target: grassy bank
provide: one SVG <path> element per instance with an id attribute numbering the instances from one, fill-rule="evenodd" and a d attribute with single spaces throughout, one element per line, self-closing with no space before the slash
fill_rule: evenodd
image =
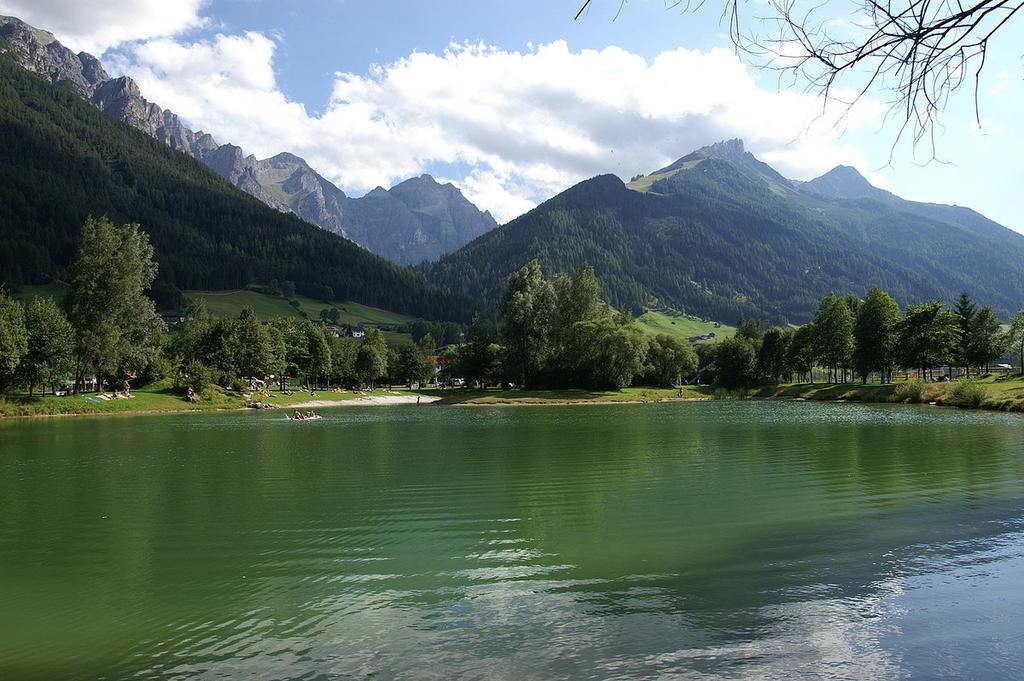
<path id="1" fill-rule="evenodd" d="M 774 398 L 799 398 L 808 400 L 913 403 L 920 403 L 990 410 L 1024 412 L 1024 379 L 1020 375 L 1007 377 L 992 375 L 964 382 L 935 383 L 917 380 L 903 381 L 883 385 L 854 383 L 836 384 L 788 384 L 735 391 L 725 391 L 707 386 L 700 386 L 691 390 L 713 399 Z"/>
<path id="2" fill-rule="evenodd" d="M 1006 378 L 990 376 L 972 382 L 966 387 L 959 383 L 899 382 L 884 385 L 855 383 L 837 384 L 819 383 L 786 384 L 730 391 L 716 386 L 686 386 L 681 391 L 670 388 L 632 387 L 616 391 L 601 391 L 577 389 L 531 390 L 428 389 L 365 392 L 365 396 L 420 395 L 435 397 L 441 405 L 542 405 L 606 403 L 645 403 L 680 400 L 799 399 L 817 401 L 920 403 L 1004 411 L 1024 412 L 1024 378 L 1017 376 Z M 181 393 L 162 383 L 133 391 L 133 399 L 101 401 L 93 394 L 62 397 L 44 397 L 10 396 L 0 399 L 0 417 L 201 411 L 245 408 L 246 402 L 239 393 L 212 388 L 198 403 L 188 403 Z M 328 391 L 296 392 L 289 396 L 272 390 L 273 398 L 256 398 L 279 409 L 314 400 L 341 404 L 364 396 L 350 392 L 336 393 Z"/>
<path id="3" fill-rule="evenodd" d="M 246 407 L 246 400 L 239 393 L 216 388 L 209 389 L 198 402 L 191 403 L 186 400 L 182 392 L 171 388 L 169 384 L 160 383 L 132 391 L 133 398 L 117 400 L 99 400 L 95 393 L 57 397 L 51 395 L 31 398 L 26 395 L 10 395 L 0 398 L 0 417 L 18 417 L 131 413 L 159 413 L 242 409 Z M 253 397 L 275 407 L 286 408 L 313 400 L 343 403 L 363 397 L 348 391 L 342 394 L 328 391 L 304 392 L 294 392 L 291 396 L 271 391 L 275 397 L 262 398 L 257 395 Z M 392 394 L 382 390 L 364 393 L 369 396 L 378 396 Z M 407 390 L 400 394 L 409 394 Z"/>
<path id="4" fill-rule="evenodd" d="M 655 402 L 678 397 L 678 390 L 669 388 L 631 387 L 616 391 L 602 391 L 578 389 L 538 390 L 499 390 L 453 389 L 423 390 L 417 392 L 439 398 L 437 404 L 458 405 L 564 404 L 569 403 L 610 403 Z M 703 397 L 683 393 L 687 397 Z"/>

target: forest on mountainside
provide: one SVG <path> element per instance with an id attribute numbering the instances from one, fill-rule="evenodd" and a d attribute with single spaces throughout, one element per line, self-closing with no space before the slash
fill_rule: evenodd
<path id="1" fill-rule="evenodd" d="M 287 214 L 276 212 L 235 188 L 199 162 L 99 112 L 63 85 L 52 85 L 17 65 L 8 54 L 0 54 L 0 223 L 0 282 L 12 289 L 66 278 L 79 229 L 88 216 L 106 216 L 116 223 L 138 222 L 154 244 L 159 271 L 150 293 L 163 309 L 180 309 L 182 289 L 238 289 L 258 282 L 293 281 L 299 293 L 321 300 L 350 300 L 424 318 L 469 321 L 477 305 L 469 298 L 447 294 L 418 275 L 385 260 L 344 239 Z"/>
<path id="2" fill-rule="evenodd" d="M 585 263 L 591 263 L 603 285 L 602 294 L 614 305 L 639 313 L 643 308 L 662 306 L 733 324 L 741 317 L 757 317 L 775 323 L 801 323 L 811 318 L 821 297 L 830 293 L 864 295 L 871 286 L 887 290 L 903 305 L 933 300 L 952 301 L 963 289 L 990 301 L 1002 316 L 1018 308 L 1024 293 L 1024 278 L 1017 256 L 1024 257 L 1024 238 L 1001 227 L 1002 233 L 987 235 L 870 200 L 836 200 L 802 192 L 752 156 L 745 162 L 708 156 L 695 165 L 652 182 L 648 191 L 633 191 L 612 175 L 598 176 L 570 188 L 535 209 L 421 270 L 431 279 L 453 291 L 496 301 L 509 274 L 536 258 L 547 272 L 572 272 Z"/>

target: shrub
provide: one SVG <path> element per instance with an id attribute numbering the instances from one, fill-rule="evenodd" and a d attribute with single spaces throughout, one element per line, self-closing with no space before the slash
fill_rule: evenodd
<path id="1" fill-rule="evenodd" d="M 745 392 L 742 389 L 732 390 L 722 387 L 717 387 L 714 392 L 714 400 L 724 400 L 733 401 L 743 399 Z"/>
<path id="2" fill-rule="evenodd" d="M 216 380 L 215 371 L 209 367 L 198 361 L 192 361 L 185 364 L 182 373 L 175 379 L 175 387 L 182 390 L 191 387 L 196 394 L 200 394 Z"/>
<path id="3" fill-rule="evenodd" d="M 927 387 L 926 381 L 920 378 L 914 378 L 906 381 L 905 383 L 898 385 L 894 391 L 894 399 L 899 402 L 921 403 Z"/>
<path id="4" fill-rule="evenodd" d="M 946 401 L 950 404 L 961 407 L 968 408 L 979 408 L 988 396 L 988 387 L 975 379 L 968 379 L 964 378 L 953 381 L 948 390 Z"/>

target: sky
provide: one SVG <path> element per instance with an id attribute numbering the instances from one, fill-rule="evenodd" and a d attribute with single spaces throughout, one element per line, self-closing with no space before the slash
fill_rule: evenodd
<path id="1" fill-rule="evenodd" d="M 134 77 L 146 98 L 179 114 L 189 124 L 262 159 L 286 150 L 302 157 L 352 197 L 424 173 L 457 185 L 468 198 L 503 223 L 577 182 L 605 172 L 625 179 L 657 169 L 700 147 L 730 138 L 744 139 L 747 149 L 788 177 L 807 181 L 840 164 L 853 165 L 874 183 L 908 199 L 966 205 L 1011 228 L 1024 232 L 1024 218 L 1017 209 L 1024 178 L 1024 140 L 1020 112 L 1024 110 L 1024 19 L 1007 24 L 993 44 L 978 92 L 982 125 L 977 125 L 971 92 L 962 93 L 943 110 L 936 144 L 939 160 L 931 160 L 931 147 L 897 141 L 897 122 L 887 115 L 887 92 L 872 92 L 852 107 L 825 105 L 819 97 L 738 57 L 720 21 L 720 4 L 710 3 L 698 12 L 685 12 L 665 0 L 598 0 L 576 21 L 582 0 L 374 0 L 0 0 L 0 10 L 53 33 L 67 46 L 99 56 L 109 73 Z M 757 8 L 764 0 L 752 0 L 743 6 Z"/>

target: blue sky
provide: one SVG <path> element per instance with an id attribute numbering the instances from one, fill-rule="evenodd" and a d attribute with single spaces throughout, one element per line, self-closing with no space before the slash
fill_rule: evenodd
<path id="1" fill-rule="evenodd" d="M 598 0 L 578 22 L 572 20 L 582 0 L 405 1 L 271 0 L 0 0 L 0 10 L 50 31 L 69 46 L 101 55 L 108 72 L 133 76 L 149 99 L 178 113 L 190 124 L 261 158 L 286 150 L 300 155 L 352 196 L 425 172 L 455 183 L 473 200 L 505 221 L 575 182 L 605 171 L 627 177 L 654 169 L 701 146 L 732 137 L 742 137 L 750 150 L 791 178 L 809 179 L 840 163 L 856 166 L 875 183 L 907 198 L 970 206 L 1010 227 L 1024 231 L 1017 204 L 1024 177 L 1024 133 L 1019 122 L 1024 103 L 1021 19 L 1008 25 L 993 46 L 981 88 L 982 130 L 974 124 L 973 102 L 966 91 L 944 110 L 937 151 L 944 162 L 927 162 L 930 149 L 902 143 L 893 150 L 896 126 L 885 122 L 884 93 L 875 93 L 852 109 L 842 130 L 832 124 L 841 111 L 836 106 L 819 117 L 821 101 L 798 90 L 782 90 L 772 75 L 741 62 L 731 51 L 714 5 L 694 14 L 667 8 L 663 0 L 633 0 L 620 9 L 617 0 Z M 836 15 L 842 17 L 843 0 L 835 0 Z"/>

